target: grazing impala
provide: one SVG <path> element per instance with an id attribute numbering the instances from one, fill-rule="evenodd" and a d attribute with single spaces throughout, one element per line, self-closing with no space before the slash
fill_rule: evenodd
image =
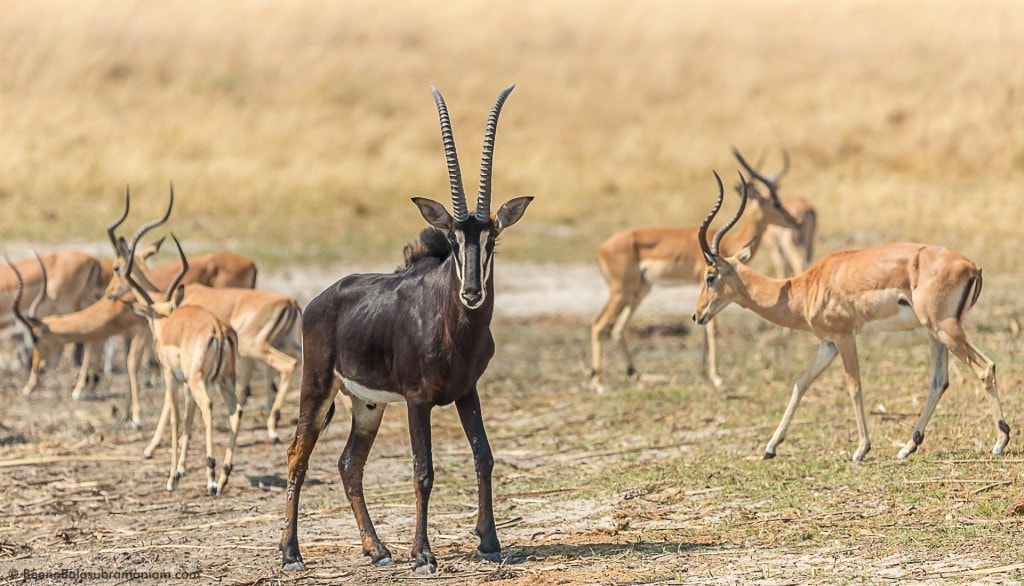
<path id="1" fill-rule="evenodd" d="M 416 525 L 412 555 L 417 573 L 434 573 L 438 566 L 427 539 L 427 508 L 434 477 L 431 450 L 431 409 L 454 402 L 473 452 L 478 485 L 477 535 L 481 538 L 477 553 L 492 562 L 501 560 L 492 507 L 491 478 L 493 459 L 483 425 L 477 383 L 494 352 L 494 342 L 489 328 L 493 309 L 493 254 L 497 236 L 520 219 L 533 197 L 513 198 L 492 215 L 490 211 L 492 154 L 499 112 L 513 86 L 500 93 L 489 115 L 486 128 L 476 211 L 469 215 L 449 117 L 442 95 L 432 87 L 439 115 L 453 201 L 454 219 L 440 203 L 424 198 L 412 199 L 431 228 L 422 232 L 419 244 L 406 247 L 405 264 L 392 274 L 352 274 L 325 290 L 307 306 L 303 319 L 304 357 L 299 422 L 289 449 L 285 525 L 280 544 L 285 570 L 304 569 L 297 536 L 298 502 L 309 458 L 320 433 L 334 414 L 334 399 L 340 387 L 351 397 L 352 428 L 339 464 L 339 471 L 360 532 L 364 552 L 378 566 L 392 563 L 391 553 L 378 539 L 363 498 L 363 469 L 388 402 L 406 402 L 414 461 L 414 484 L 417 504 Z"/>
<path id="2" fill-rule="evenodd" d="M 799 196 L 783 196 L 781 200 L 786 209 L 790 212 L 799 224 L 799 229 L 769 226 L 762 239 L 762 245 L 769 253 L 769 257 L 777 279 L 800 274 L 809 266 L 813 258 L 814 239 L 816 238 L 817 220 L 816 210 L 809 200 Z"/>
<path id="3" fill-rule="evenodd" d="M 260 361 L 279 374 L 279 381 L 275 390 L 272 384 L 267 403 L 270 412 L 267 422 L 268 435 L 273 443 L 281 441 L 276 428 L 292 375 L 297 365 L 301 346 L 299 327 L 301 313 L 297 301 L 292 297 L 272 292 L 233 287 L 212 288 L 196 281 L 184 286 L 184 303 L 201 307 L 231 326 L 237 335 L 243 393 L 246 398 L 253 361 Z M 173 207 L 174 196 L 172 188 L 167 210 L 162 217 L 146 223 L 137 230 L 130 243 L 114 238 L 113 231 L 128 214 L 128 198 L 122 218 L 110 227 L 111 240 L 119 254 L 107 295 L 120 295 L 132 286 L 125 277 L 124 266 L 132 267 L 132 276 L 138 285 L 149 292 L 155 292 L 160 290 L 145 284 L 160 280 L 150 274 L 145 264 L 145 254 L 137 254 L 128 261 L 127 250 L 135 250 L 144 235 L 167 220 Z M 143 454 L 148 458 L 157 447 L 169 414 L 166 404 L 152 441 Z M 205 278 L 204 273 L 191 271 L 191 261 L 186 276 L 190 274 L 197 279 Z"/>
<path id="4" fill-rule="evenodd" d="M 150 326 L 157 354 L 161 363 L 165 385 L 165 403 L 168 407 L 171 426 L 171 462 L 167 490 L 174 490 L 183 473 L 186 454 L 185 445 L 178 449 L 179 417 L 177 402 L 177 385 L 184 382 L 192 395 L 186 418 L 186 433 L 191 422 L 193 409 L 198 408 L 204 421 L 207 459 L 207 490 L 213 497 L 222 493 L 232 471 L 232 462 L 242 410 L 235 396 L 235 367 L 238 343 L 232 328 L 198 306 L 181 306 L 184 290 L 180 283 L 189 265 L 179 243 L 172 235 L 181 259 L 181 269 L 172 282 L 162 302 L 155 303 L 146 290 L 132 278 L 135 247 L 130 247 L 123 273 L 137 299 L 134 309 L 146 318 Z M 226 405 L 229 416 L 230 434 L 221 474 L 216 480 L 216 463 L 213 457 L 212 412 L 213 404 L 208 391 L 217 386 Z"/>
<path id="5" fill-rule="evenodd" d="M 697 228 L 645 227 L 629 229 L 614 234 L 599 245 L 597 252 L 599 268 L 609 288 L 609 297 L 601 311 L 593 320 L 591 330 L 591 350 L 592 354 L 591 387 L 602 393 L 602 339 L 610 329 L 626 360 L 627 377 L 639 378 L 626 340 L 625 329 L 639 305 L 655 284 L 668 285 L 697 284 L 704 267 L 697 238 Z M 788 169 L 789 161 L 787 156 L 784 169 L 773 179 L 765 177 L 769 190 L 769 197 L 762 196 L 751 184 L 745 188 L 751 200 L 751 214 L 741 230 L 724 241 L 725 251 L 734 251 L 750 242 L 755 252 L 767 227 L 773 225 L 796 228 L 797 223 L 780 201 L 776 191 L 777 181 Z M 705 330 L 705 349 L 704 360 L 707 378 L 718 388 L 724 383 L 718 373 L 715 329 L 713 321 Z M 735 156 L 745 165 L 738 151 L 734 150 Z"/>
<path id="6" fill-rule="evenodd" d="M 848 250 L 827 255 L 795 278 L 771 279 L 744 264 L 751 254 L 748 246 L 732 257 L 720 253 L 721 234 L 733 225 L 743 212 L 743 206 L 708 245 L 707 228 L 722 205 L 723 191 L 720 179 L 718 200 L 702 224 L 698 235 L 706 266 L 700 295 L 692 317 L 699 324 L 705 324 L 728 304 L 735 303 L 780 326 L 809 331 L 822 340 L 817 354 L 807 372 L 796 382 L 785 414 L 767 445 L 764 458 L 773 458 L 805 391 L 837 355 L 841 355 L 859 432 L 859 445 L 852 459 L 860 462 L 871 448 L 864 414 L 856 336 L 861 331 L 896 331 L 923 328 L 929 333 L 932 367 L 928 398 L 914 428 L 913 435 L 897 455 L 902 459 L 915 452 L 923 440 L 925 428 L 948 383 L 948 352 L 962 359 L 983 382 L 999 435 L 992 454 L 1001 455 L 1009 440 L 1009 427 L 1004 420 L 998 398 L 994 363 L 968 341 L 961 325 L 966 312 L 976 303 L 982 287 L 981 269 L 963 255 L 943 247 L 912 243 L 890 243 L 859 250 Z"/>

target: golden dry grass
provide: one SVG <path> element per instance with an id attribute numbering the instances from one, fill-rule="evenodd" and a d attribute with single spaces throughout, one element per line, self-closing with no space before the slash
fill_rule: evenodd
<path id="1" fill-rule="evenodd" d="M 825 250 L 895 239 L 917 239 L 956 246 L 991 270 L 1016 270 L 1024 162 L 1024 5 L 1016 2 L 656 2 L 594 1 L 490 3 L 347 2 L 62 2 L 8 1 L 0 26 L 0 240 L 101 240 L 101 226 L 115 215 L 126 182 L 137 188 L 139 215 L 156 212 L 173 178 L 181 198 L 173 229 L 194 241 L 232 245 L 273 262 L 393 257 L 423 223 L 406 199 L 414 194 L 446 198 L 447 182 L 429 84 L 437 84 L 449 102 L 468 186 L 474 189 L 483 122 L 495 94 L 509 82 L 517 83 L 499 129 L 495 175 L 496 198 L 531 192 L 539 197 L 522 229 L 531 236 L 509 239 L 505 251 L 514 256 L 590 262 L 594 245 L 617 228 L 652 223 L 694 224 L 704 215 L 713 197 L 712 167 L 732 176 L 731 144 L 751 153 L 785 144 L 795 162 L 783 188 L 812 198 L 821 210 Z"/>

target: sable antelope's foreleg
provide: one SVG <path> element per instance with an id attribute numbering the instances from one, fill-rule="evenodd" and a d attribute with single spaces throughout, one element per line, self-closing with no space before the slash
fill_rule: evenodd
<path id="1" fill-rule="evenodd" d="M 416 527 L 412 553 L 415 572 L 421 574 L 431 574 L 437 571 L 437 561 L 430 549 L 427 534 L 427 515 L 430 496 L 434 479 L 434 470 L 432 462 L 430 416 L 432 404 L 408 404 L 408 410 L 410 434 L 414 461 L 414 482 L 417 504 Z M 358 410 L 354 403 L 354 411 Z"/>
<path id="2" fill-rule="evenodd" d="M 279 547 L 282 553 L 282 565 L 285 570 L 305 570 L 299 548 L 297 529 L 299 498 L 308 465 L 308 461 L 333 404 L 338 389 L 333 373 L 333 357 L 325 354 L 311 336 L 304 350 L 304 356 L 298 421 L 295 434 L 287 450 L 288 468 L 285 514 L 285 522 Z"/>
<path id="3" fill-rule="evenodd" d="M 339 472 L 359 530 L 364 555 L 370 556 L 373 564 L 380 566 L 392 564 L 391 552 L 382 544 L 377 535 L 365 503 L 363 489 L 363 476 L 365 464 L 381 423 L 386 404 L 378 404 L 368 403 L 356 397 L 352 397 L 351 404 L 352 424 L 350 434 L 343 452 L 338 463 Z"/>
<path id="4" fill-rule="evenodd" d="M 938 327 L 937 334 L 940 340 L 955 355 L 969 365 L 982 382 L 986 391 L 993 420 L 1000 434 L 992 450 L 993 455 L 1001 455 L 1010 439 L 1010 429 L 1003 416 L 998 396 L 994 362 L 965 339 L 966 337 L 959 323 L 952 320 L 948 320 Z"/>
<path id="5" fill-rule="evenodd" d="M 859 439 L 858 448 L 853 456 L 853 462 L 860 462 L 871 448 L 864 409 L 858 357 L 855 338 L 851 335 L 838 340 L 836 344 L 843 362 L 848 390 L 853 404 Z"/>
<path id="6" fill-rule="evenodd" d="M 705 350 L 704 359 L 706 370 L 706 375 L 709 381 L 717 388 L 721 388 L 724 382 L 718 374 L 717 366 L 716 319 L 712 318 L 707 323 L 704 329 L 705 333 Z"/>
<path id="7" fill-rule="evenodd" d="M 807 371 L 797 381 L 794 386 L 791 398 L 783 417 L 768 443 L 765 450 L 764 459 L 770 459 L 776 457 L 776 447 L 784 440 L 788 427 L 803 396 L 811 385 L 831 363 L 838 353 L 837 347 L 831 342 L 823 341 L 819 348 L 818 352 Z"/>
<path id="8" fill-rule="evenodd" d="M 476 389 L 455 402 L 462 425 L 473 452 L 478 486 L 478 512 L 475 532 L 480 538 L 480 544 L 477 550 L 480 556 L 492 562 L 501 562 L 500 545 L 496 532 L 492 501 L 492 481 L 493 457 L 484 427 L 478 393 Z"/>
<path id="9" fill-rule="evenodd" d="M 925 404 L 915 425 L 912 437 L 898 453 L 898 458 L 904 459 L 917 450 L 923 440 L 925 429 L 941 397 L 949 386 L 948 369 L 948 348 L 932 335 L 929 339 L 930 344 L 932 369 L 929 387 L 929 393 Z"/>

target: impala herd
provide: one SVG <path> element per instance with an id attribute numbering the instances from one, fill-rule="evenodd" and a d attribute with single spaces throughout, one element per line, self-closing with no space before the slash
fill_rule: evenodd
<path id="1" fill-rule="evenodd" d="M 298 542 L 299 498 L 311 452 L 333 415 L 339 390 L 349 403 L 350 433 L 339 462 L 339 472 L 361 536 L 363 551 L 375 565 L 392 564 L 392 554 L 377 536 L 363 497 L 363 470 L 388 403 L 405 403 L 412 446 L 416 515 L 412 555 L 416 572 L 430 574 L 438 568 L 427 537 L 427 508 L 433 482 L 430 421 L 433 408 L 454 403 L 472 451 L 478 483 L 477 556 L 490 561 L 502 560 L 492 506 L 492 455 L 483 424 L 478 383 L 496 349 L 489 327 L 494 307 L 493 263 L 497 237 L 522 218 L 533 197 L 516 197 L 491 212 L 491 178 L 498 117 L 514 85 L 500 92 L 487 119 L 475 211 L 469 211 L 447 105 L 437 88 L 433 88 L 448 171 L 452 213 L 435 200 L 412 198 L 428 227 L 404 250 L 405 263 L 392 273 L 348 275 L 326 289 L 302 310 L 294 297 L 256 289 L 255 261 L 227 251 L 189 257 L 172 233 L 179 261 L 149 267 L 164 238 L 145 245 L 142 238 L 168 221 L 175 201 L 172 185 L 165 214 L 142 225 L 129 240 L 116 234 L 129 215 L 131 195 L 126 193 L 123 213 L 105 229 L 115 258 L 106 262 L 78 252 L 54 252 L 12 262 L 0 275 L 0 328 L 22 336 L 16 352 L 30 370 L 21 394 L 29 395 L 66 346 L 79 343 L 84 349 L 72 399 L 88 399 L 102 380 L 104 343 L 124 339 L 129 391 L 121 423 L 142 426 L 139 399 L 141 369 L 158 362 L 164 389 L 163 408 L 143 457 L 152 457 L 170 423 L 170 460 L 167 489 L 174 490 L 184 473 L 194 411 L 198 410 L 204 423 L 208 493 L 222 494 L 231 474 L 236 441 L 254 367 L 261 362 L 272 375 L 266 398 L 268 441 L 280 442 L 277 427 L 294 372 L 302 363 L 297 426 L 288 448 L 284 528 L 279 545 L 285 570 L 304 569 Z M 998 399 L 994 363 L 967 339 L 961 324 L 982 291 L 982 269 L 961 254 L 936 245 L 893 243 L 832 253 L 812 263 L 817 211 L 805 198 L 779 196 L 779 183 L 790 167 L 784 150 L 782 170 L 770 177 L 733 149 L 739 167 L 737 212 L 709 237 L 710 225 L 723 205 L 726 190 L 716 171 L 717 198 L 699 227 L 639 227 L 616 232 L 597 247 L 597 262 L 609 290 L 608 299 L 592 323 L 590 386 L 604 393 L 602 341 L 609 333 L 623 354 L 628 378 L 640 378 L 625 337 L 627 324 L 654 285 L 700 285 L 693 321 L 705 327 L 704 376 L 716 389 L 724 384 L 717 362 L 716 315 L 733 302 L 775 324 L 813 333 L 822 343 L 808 370 L 796 381 L 786 411 L 764 450 L 764 459 L 774 458 L 805 392 L 838 355 L 842 361 L 860 440 L 852 460 L 861 461 L 871 448 L 864 412 L 856 338 L 860 332 L 924 329 L 929 337 L 932 370 L 928 396 L 911 436 L 897 456 L 904 459 L 920 447 L 929 420 L 947 386 L 950 351 L 982 380 L 997 435 L 992 454 L 1002 454 L 1011 436 Z M 213 448 L 215 414 L 226 414 L 229 437 L 219 474 Z M 776 277 L 767 277 L 747 264 L 760 248 L 768 249 Z M 188 388 L 184 420 L 179 411 L 179 386 Z"/>

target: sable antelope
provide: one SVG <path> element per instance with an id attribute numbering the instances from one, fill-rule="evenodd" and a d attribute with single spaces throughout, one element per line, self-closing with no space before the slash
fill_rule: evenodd
<path id="1" fill-rule="evenodd" d="M 137 396 L 138 381 L 137 377 L 143 349 L 151 342 L 147 321 L 132 311 L 128 298 L 113 300 L 102 298 L 83 310 L 67 314 L 38 318 L 36 311 L 45 295 L 45 285 L 47 278 L 45 266 L 40 263 L 44 283 L 30 307 L 28 316 L 23 315 L 17 305 L 13 307 L 15 316 L 31 334 L 32 356 L 29 379 L 21 393 L 27 396 L 37 386 L 40 373 L 60 348 L 69 343 L 85 344 L 85 354 L 76 385 L 71 395 L 74 400 L 82 399 L 99 381 L 99 370 L 95 362 L 99 359 L 98 345 L 113 335 L 126 335 L 130 337 L 127 367 L 130 390 L 130 401 L 125 413 L 125 418 L 130 412 L 132 424 L 140 425 Z M 22 294 L 19 287 L 18 301 Z"/>
<path id="2" fill-rule="evenodd" d="M 769 253 L 769 257 L 777 279 L 800 274 L 809 266 L 813 258 L 817 224 L 817 215 L 816 210 L 809 200 L 799 196 L 785 196 L 780 199 L 799 224 L 799 229 L 768 226 L 762 239 L 762 245 Z"/>
<path id="3" fill-rule="evenodd" d="M 871 448 L 864 413 L 856 335 L 863 331 L 898 331 L 924 328 L 929 334 L 932 368 L 928 397 L 909 440 L 897 455 L 902 459 L 915 452 L 923 440 L 926 425 L 948 384 L 948 352 L 952 352 L 969 366 L 985 385 L 992 417 L 1000 434 L 992 452 L 1000 456 L 1009 440 L 1009 427 L 1004 420 L 998 398 L 994 363 L 967 340 L 961 324 L 966 313 L 976 303 L 982 288 L 982 270 L 965 256 L 943 247 L 913 243 L 891 243 L 858 250 L 846 250 L 825 256 L 800 275 L 785 279 L 770 279 L 746 265 L 750 252 L 749 246 L 730 257 L 720 252 L 721 237 L 743 214 L 744 205 L 708 245 L 707 228 L 721 207 L 723 192 L 720 179 L 718 200 L 700 227 L 699 240 L 706 265 L 700 295 L 693 314 L 695 323 L 704 324 L 733 302 L 780 326 L 810 331 L 822 341 L 809 370 L 796 382 L 786 412 L 766 447 L 764 458 L 773 458 L 805 391 L 838 354 L 842 357 L 849 392 L 852 399 L 860 443 L 852 459 L 860 462 Z"/>
<path id="4" fill-rule="evenodd" d="M 494 352 L 494 343 L 489 327 L 493 309 L 493 252 L 498 235 L 521 218 L 533 197 L 516 197 L 492 215 L 490 211 L 492 158 L 498 115 L 514 85 L 500 92 L 487 120 L 476 212 L 469 215 L 449 117 L 442 95 L 432 88 L 439 115 L 453 201 L 454 219 L 441 204 L 426 198 L 412 198 L 424 218 L 433 228 L 423 231 L 418 244 L 406 247 L 405 264 L 392 274 L 356 274 L 341 279 L 309 303 L 303 316 L 303 365 L 299 421 L 288 451 L 288 482 L 285 525 L 280 544 L 285 570 L 304 569 L 297 538 L 298 502 L 309 458 L 319 436 L 335 412 L 334 399 L 340 387 L 351 399 L 352 429 L 339 462 L 339 471 L 360 532 L 364 551 L 376 566 L 392 563 L 391 553 L 378 539 L 363 498 L 363 470 L 387 403 L 406 401 L 414 462 L 414 482 L 417 504 L 416 527 L 412 553 L 417 573 L 433 573 L 438 566 L 427 539 L 427 509 L 433 481 L 430 416 L 433 408 L 454 402 L 473 452 L 478 484 L 478 509 L 476 533 L 480 538 L 477 554 L 491 561 L 500 561 L 500 547 L 495 528 L 491 495 L 492 456 L 483 425 L 477 383 Z"/>
<path id="5" fill-rule="evenodd" d="M 604 390 L 601 380 L 603 360 L 602 353 L 602 339 L 610 329 L 613 341 L 617 341 L 626 360 L 627 376 L 635 379 L 639 377 L 626 340 L 625 329 L 640 304 L 655 284 L 671 286 L 697 283 L 704 268 L 697 238 L 697 227 L 643 227 L 624 230 L 612 235 L 599 245 L 597 251 L 598 265 L 609 288 L 609 297 L 599 314 L 592 320 L 591 333 L 592 367 L 590 373 L 592 387 L 600 393 Z M 797 222 L 778 198 L 777 182 L 789 169 L 789 160 L 787 155 L 782 171 L 772 178 L 758 174 L 770 189 L 767 198 L 751 185 L 744 183 L 746 192 L 751 201 L 751 214 L 741 230 L 724 241 L 725 250 L 732 252 L 749 243 L 756 250 L 767 227 L 773 225 L 796 228 Z M 705 330 L 705 347 L 704 360 L 707 378 L 716 387 L 721 387 L 723 382 L 717 371 L 716 330 L 712 321 Z M 754 173 L 735 148 L 732 152 L 748 170 Z"/>
<path id="6" fill-rule="evenodd" d="M 292 375 L 297 365 L 301 345 L 298 326 L 301 314 L 297 301 L 292 297 L 272 292 L 232 287 L 212 288 L 197 282 L 184 285 L 184 303 L 201 307 L 231 326 L 237 335 L 243 397 L 247 397 L 253 361 L 262 362 L 279 374 L 279 383 L 269 392 L 267 406 L 270 411 L 267 422 L 268 435 L 274 444 L 280 441 L 276 428 Z M 145 255 L 136 255 L 129 264 L 121 250 L 135 250 L 141 238 L 151 230 L 167 221 L 173 208 L 174 196 L 172 187 L 167 210 L 163 216 L 140 227 L 132 237 L 130 244 L 122 239 L 115 239 L 113 231 L 127 215 L 129 204 L 127 195 L 124 214 L 110 229 L 111 239 L 120 255 L 108 291 L 116 295 L 131 286 L 126 279 L 125 267 L 130 266 L 139 285 L 148 291 L 157 290 L 142 283 L 154 280 L 146 277 Z M 149 457 L 157 447 L 168 415 L 166 404 L 153 438 L 144 452 L 144 457 Z M 197 277 L 202 274 L 189 272 Z"/>
<path id="7" fill-rule="evenodd" d="M 58 251 L 40 255 L 49 276 L 47 296 L 38 304 L 36 313 L 38 317 L 72 312 L 87 306 L 101 296 L 104 284 L 101 278 L 102 271 L 100 261 L 89 255 L 73 251 Z M 26 258 L 13 264 L 10 271 L 0 270 L 0 331 L 6 330 L 16 324 L 11 305 L 12 294 L 19 286 L 14 271 L 19 272 L 24 283 L 24 296 L 37 296 L 43 275 L 35 258 Z M 27 352 L 23 352 L 22 357 L 27 359 Z"/>
<path id="8" fill-rule="evenodd" d="M 189 265 L 179 242 L 172 236 L 181 258 L 181 269 L 172 282 L 162 302 L 155 303 L 146 290 L 132 276 L 135 248 L 131 247 L 123 273 L 138 301 L 133 308 L 149 321 L 157 354 L 161 362 L 165 386 L 165 404 L 168 408 L 171 425 L 171 462 L 167 490 L 174 490 L 183 474 L 188 435 L 194 409 L 198 407 L 205 425 L 207 462 L 207 490 L 212 497 L 222 493 L 232 471 L 232 462 L 242 410 L 235 396 L 235 367 L 238 344 L 235 333 L 229 326 L 205 310 L 195 306 L 181 305 L 184 290 L 180 283 Z M 220 477 L 215 480 L 216 463 L 213 456 L 212 415 L 213 404 L 208 391 L 217 386 L 229 413 L 230 436 Z M 179 419 L 177 400 L 177 383 L 185 383 L 193 400 L 189 402 L 182 448 L 178 447 Z"/>

